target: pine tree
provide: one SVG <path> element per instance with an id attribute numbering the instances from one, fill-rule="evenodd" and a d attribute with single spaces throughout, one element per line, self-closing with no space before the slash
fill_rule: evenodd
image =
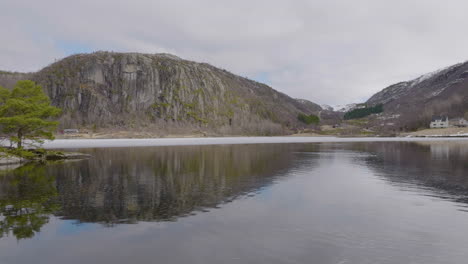
<path id="1" fill-rule="evenodd" d="M 31 81 L 26 80 L 22 81 L 18 81 L 13 90 L 11 91 L 0 86 L 0 130 L 4 135 L 8 135 L 11 141 L 17 144 L 17 148 L 22 149 L 25 139 L 38 143 L 42 143 L 44 139 L 54 139 L 53 132 L 58 125 L 58 121 L 52 121 L 51 118 L 56 117 L 61 113 L 61 109 L 51 106 L 50 100 L 43 91 L 42 87 Z"/>

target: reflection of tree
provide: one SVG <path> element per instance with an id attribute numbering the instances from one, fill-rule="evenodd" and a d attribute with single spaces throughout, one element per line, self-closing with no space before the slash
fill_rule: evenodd
<path id="1" fill-rule="evenodd" d="M 55 187 L 55 178 L 46 174 L 45 165 L 37 164 L 27 164 L 8 173 L 0 176 L 0 237 L 11 233 L 18 239 L 30 238 L 34 236 L 49 219 L 49 215 L 58 209 L 57 203 L 51 199 L 57 195 L 57 191 Z"/>

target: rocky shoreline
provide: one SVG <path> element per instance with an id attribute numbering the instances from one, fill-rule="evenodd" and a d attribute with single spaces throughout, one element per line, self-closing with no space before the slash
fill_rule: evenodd
<path id="1" fill-rule="evenodd" d="M 0 166 L 19 164 L 23 164 L 31 162 L 43 162 L 50 161 L 67 160 L 86 159 L 91 157 L 91 155 L 77 152 L 64 152 L 50 151 L 46 151 L 46 152 L 38 154 L 34 157 L 30 158 L 19 157 L 9 153 L 3 152 L 0 153 Z"/>
<path id="2" fill-rule="evenodd" d="M 4 153 L 0 153 L 0 166 L 7 165 L 18 164 L 22 163 L 26 163 L 27 161 L 26 159 L 14 156 L 9 156 L 8 154 Z"/>

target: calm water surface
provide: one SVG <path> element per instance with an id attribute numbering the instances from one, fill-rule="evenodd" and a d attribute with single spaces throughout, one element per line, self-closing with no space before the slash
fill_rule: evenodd
<path id="1" fill-rule="evenodd" d="M 357 263 L 468 263 L 468 141 L 451 142 L 387 142 L 189 146 L 85 149 L 79 151 L 92 154 L 92 159 L 47 165 L 27 165 L 0 174 L 0 263 L 204 263 Z"/>

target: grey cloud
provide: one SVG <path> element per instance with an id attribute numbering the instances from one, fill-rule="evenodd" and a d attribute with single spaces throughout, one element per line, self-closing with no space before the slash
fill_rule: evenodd
<path id="1" fill-rule="evenodd" d="M 468 4 L 464 1 L 454 0 L 449 2 L 408 0 L 381 1 L 377 0 L 339 1 L 309 1 L 305 0 L 287 1 L 244 0 L 230 1 L 201 0 L 197 1 L 182 0 L 178 1 L 139 0 L 129 1 L 103 0 L 62 1 L 52 0 L 31 1 L 19 0 L 5 0 L 0 3 L 1 17 L 0 33 L 4 40 L 0 47 L 0 68 L 8 70 L 36 70 L 65 55 L 58 45 L 61 41 L 82 43 L 96 50 L 155 52 L 170 52 L 187 59 L 207 62 L 241 75 L 252 78 L 264 72 L 274 88 L 292 96 L 311 100 L 319 103 L 340 104 L 362 101 L 373 93 L 393 83 L 416 77 L 421 74 L 468 59 L 468 38 L 464 33 L 468 21 L 465 14 Z"/>

